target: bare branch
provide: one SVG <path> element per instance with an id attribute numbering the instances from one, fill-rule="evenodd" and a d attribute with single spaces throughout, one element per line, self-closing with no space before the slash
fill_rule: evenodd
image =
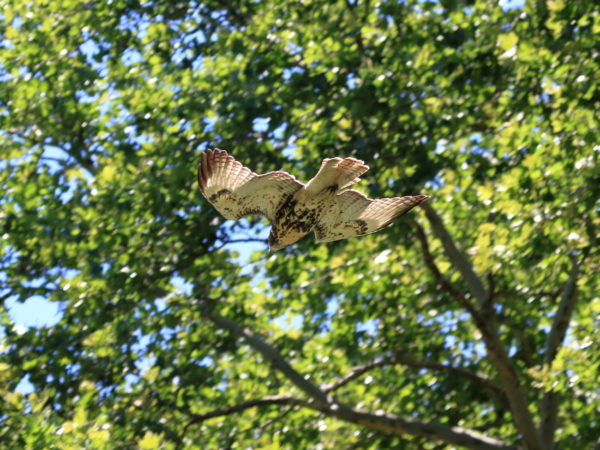
<path id="1" fill-rule="evenodd" d="M 422 205 L 434 233 L 441 241 L 447 256 L 461 273 L 473 296 L 482 304 L 487 301 L 487 291 L 481 280 L 475 272 L 469 260 L 457 247 L 454 243 L 450 235 L 444 226 L 440 217 L 429 204 L 423 203 Z"/>
<path id="2" fill-rule="evenodd" d="M 480 434 L 474 431 L 458 427 L 450 427 L 438 424 L 424 422 L 414 419 L 402 419 L 395 415 L 383 412 L 373 413 L 351 408 L 346 406 L 342 407 L 336 403 L 322 403 L 286 396 L 268 396 L 262 398 L 246 401 L 232 407 L 216 409 L 207 413 L 194 416 L 190 422 L 186 425 L 186 429 L 193 424 L 201 423 L 209 419 L 241 412 L 249 408 L 276 405 L 285 405 L 305 407 L 322 413 L 327 416 L 337 418 L 346 422 L 350 422 L 372 430 L 395 435 L 409 434 L 474 449 L 495 450 L 511 450 L 517 448 Z"/>
<path id="3" fill-rule="evenodd" d="M 580 263 L 575 261 L 571 274 L 562 291 L 560 304 L 557 311 L 546 343 L 545 352 L 545 364 L 551 364 L 564 340 L 569 323 L 576 303 L 577 295 L 577 281 L 579 274 Z"/>
<path id="4" fill-rule="evenodd" d="M 266 397 L 266 399 L 245 402 L 237 406 L 218 410 L 193 418 L 194 424 L 209 418 L 232 413 L 256 406 L 283 404 L 302 406 L 319 411 L 326 415 L 333 417 L 384 433 L 400 434 L 404 433 L 475 449 L 487 449 L 494 450 L 515 448 L 471 430 L 432 423 L 423 422 L 416 419 L 402 419 L 395 415 L 384 412 L 372 413 L 355 409 L 346 404 L 333 399 L 315 385 L 306 379 L 299 373 L 280 355 L 278 351 L 249 329 L 228 318 L 219 315 L 214 312 L 214 300 L 205 300 L 200 302 L 204 315 L 212 322 L 219 327 L 227 330 L 237 336 L 242 338 L 296 386 L 309 396 L 312 400 L 305 400 L 289 397 Z"/>
<path id="5" fill-rule="evenodd" d="M 380 411 L 374 413 L 356 409 L 335 408 L 338 405 L 323 405 L 311 402 L 303 406 L 320 411 L 324 414 L 374 430 L 385 433 L 400 435 L 405 434 L 422 437 L 451 444 L 457 446 L 475 449 L 517 449 L 504 443 L 471 430 L 458 427 L 453 427 L 432 423 L 425 422 L 415 419 L 403 419 L 393 414 Z"/>
<path id="6" fill-rule="evenodd" d="M 265 239 L 255 238 L 241 238 L 239 239 L 223 240 L 221 244 L 221 245 L 215 247 L 214 250 L 219 250 L 230 244 L 243 243 L 261 243 L 266 245 L 267 241 Z"/>
<path id="7" fill-rule="evenodd" d="M 248 328 L 241 325 L 231 319 L 221 316 L 215 313 L 212 306 L 208 301 L 202 302 L 204 312 L 207 318 L 220 328 L 228 330 L 236 336 L 242 338 L 253 348 L 257 351 L 275 368 L 281 372 L 295 385 L 307 395 L 317 401 L 325 404 L 329 402 L 328 396 L 314 384 L 298 372 L 283 358 L 279 352 Z"/>
<path id="8" fill-rule="evenodd" d="M 15 295 L 12 290 L 0 296 L 0 305 L 3 305 L 6 300 L 12 296 Z"/>
<path id="9" fill-rule="evenodd" d="M 443 275 L 439 269 L 431 253 L 425 232 L 422 226 L 417 221 L 411 220 L 412 224 L 415 229 L 417 237 L 420 243 L 425 263 L 431 272 L 438 284 L 446 291 L 462 306 L 472 315 L 478 315 L 478 314 L 475 308 L 465 297 L 459 289 L 446 278 Z"/>
<path id="10" fill-rule="evenodd" d="M 561 298 L 545 347 L 544 364 L 551 365 L 557 355 L 558 351 L 564 340 L 576 303 L 578 290 L 577 289 L 577 281 L 581 262 L 574 262 L 571 274 L 562 291 Z M 553 445 L 554 435 L 557 424 L 557 417 L 559 401 L 559 394 L 554 391 L 549 391 L 544 394 L 542 401 L 540 415 L 541 415 L 540 424 L 542 443 L 546 449 L 552 449 Z"/>
<path id="11" fill-rule="evenodd" d="M 353 367 L 347 374 L 338 380 L 324 387 L 322 390 L 327 393 L 335 391 L 369 371 L 379 367 L 398 364 L 418 368 L 424 368 L 455 375 L 462 377 L 479 384 L 489 390 L 500 399 L 504 405 L 507 401 L 504 392 L 491 380 L 484 375 L 461 368 L 432 361 L 422 360 L 418 360 L 397 354 L 387 358 L 379 358 L 365 364 Z"/>
<path id="12" fill-rule="evenodd" d="M 468 302 L 460 303 L 470 314 L 476 326 L 481 333 L 485 343 L 488 357 L 498 373 L 512 413 L 513 422 L 521 434 L 526 447 L 531 450 L 541 449 L 540 435 L 534 423 L 527 397 L 515 367 L 508 355 L 507 351 L 498 334 L 495 324 L 495 313 L 493 307 L 489 303 L 489 292 L 485 288 L 483 283 L 474 271 L 469 260 L 455 245 L 451 236 L 445 228 L 441 219 L 431 206 L 425 203 L 424 208 L 434 234 L 442 243 L 446 255 L 463 277 L 471 293 L 477 300 L 482 310 L 477 310 Z M 454 297 L 459 300 L 459 296 Z"/>
<path id="13" fill-rule="evenodd" d="M 356 366 L 350 369 L 348 373 L 336 381 L 325 386 L 322 390 L 327 393 L 335 391 L 361 376 L 365 373 L 376 368 L 392 364 L 390 360 L 392 358 L 379 358 L 365 364 Z"/>
<path id="14" fill-rule="evenodd" d="M 239 239 L 234 239 L 223 241 L 225 246 L 226 245 L 234 243 L 247 243 L 254 242 L 259 243 L 266 244 L 266 240 L 265 239 L 257 238 L 241 238 Z"/>
<path id="15" fill-rule="evenodd" d="M 482 310 L 489 313 L 493 307 L 495 295 L 496 294 L 495 289 L 495 282 L 493 274 L 488 271 L 487 276 L 488 291 L 487 294 L 486 299 L 481 305 Z"/>
<path id="16" fill-rule="evenodd" d="M 501 388 L 497 385 L 485 375 L 462 368 L 457 367 L 432 361 L 422 360 L 417 360 L 397 355 L 394 358 L 394 362 L 408 366 L 419 368 L 425 368 L 437 371 L 456 375 L 470 380 L 483 386 L 495 394 L 501 401 L 506 402 L 506 398 L 504 393 Z"/>
<path id="17" fill-rule="evenodd" d="M 194 415 L 185 427 L 184 432 L 190 425 L 201 423 L 207 420 L 217 417 L 229 415 L 240 412 L 250 408 L 262 406 L 280 405 L 284 404 L 285 405 L 293 404 L 295 399 L 293 397 L 285 396 L 267 396 L 262 398 L 246 401 L 230 407 L 223 408 L 219 408 L 203 414 Z"/>

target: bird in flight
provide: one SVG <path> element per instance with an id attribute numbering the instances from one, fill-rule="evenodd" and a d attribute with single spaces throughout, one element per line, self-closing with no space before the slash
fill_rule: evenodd
<path id="1" fill-rule="evenodd" d="M 227 219 L 237 220 L 248 215 L 266 216 L 272 226 L 267 242 L 271 251 L 277 251 L 294 243 L 313 230 L 318 242 L 328 242 L 376 232 L 388 226 L 397 218 L 429 198 L 425 195 L 372 199 L 349 187 L 359 181 L 359 177 L 370 168 L 363 161 L 353 158 L 324 158 L 316 176 L 304 184 L 285 171 L 274 171 L 259 175 L 244 166 L 224 150 L 216 149 L 203 152 L 198 169 L 198 182 L 202 195 Z"/>

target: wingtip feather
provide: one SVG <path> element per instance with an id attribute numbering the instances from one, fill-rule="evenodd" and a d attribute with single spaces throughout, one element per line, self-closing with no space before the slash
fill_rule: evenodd
<path id="1" fill-rule="evenodd" d="M 210 150 L 203 154 L 202 174 L 203 178 L 203 182 L 204 188 L 206 188 L 211 175 L 211 161 L 213 157 L 213 152 L 214 151 Z"/>
<path id="2" fill-rule="evenodd" d="M 230 157 L 225 150 L 217 149 L 208 149 L 201 153 L 201 157 L 197 173 L 198 183 L 201 190 L 204 193 L 211 179 L 219 169 L 218 165 L 221 157 Z"/>
<path id="3" fill-rule="evenodd" d="M 206 182 L 208 178 L 206 170 L 207 162 L 207 154 L 211 151 L 208 150 L 201 153 L 200 157 L 200 161 L 197 170 L 197 176 L 198 184 L 200 189 L 203 194 L 206 187 Z"/>
<path id="4" fill-rule="evenodd" d="M 430 196 L 422 194 L 418 194 L 420 195 L 413 196 L 412 198 L 415 203 L 415 207 L 416 206 L 426 201 L 431 198 Z"/>
<path id="5" fill-rule="evenodd" d="M 204 190 L 203 183 L 202 170 L 204 154 L 203 152 L 200 157 L 200 160 L 197 167 L 197 180 L 199 188 L 202 192 Z"/>

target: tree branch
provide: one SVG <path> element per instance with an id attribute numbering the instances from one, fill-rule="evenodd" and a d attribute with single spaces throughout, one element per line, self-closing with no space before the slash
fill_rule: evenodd
<path id="1" fill-rule="evenodd" d="M 336 381 L 324 386 L 322 390 L 327 393 L 335 391 L 361 376 L 365 373 L 376 368 L 392 364 L 391 362 L 391 358 L 379 358 L 365 364 L 352 367 L 348 373 Z"/>
<path id="2" fill-rule="evenodd" d="M 516 449 L 516 447 L 488 437 L 474 431 L 458 427 L 450 427 L 438 424 L 424 422 L 414 419 L 403 419 L 393 414 L 382 412 L 373 413 L 355 409 L 349 412 L 334 410 L 322 405 L 312 404 L 306 405 L 327 415 L 333 416 L 345 421 L 378 431 L 393 434 L 409 434 L 468 448 L 477 449 Z"/>
<path id="3" fill-rule="evenodd" d="M 422 205 L 434 233 L 442 243 L 446 254 L 461 274 L 467 284 L 472 295 L 477 299 L 480 304 L 484 304 L 487 301 L 488 293 L 481 280 L 475 272 L 468 258 L 457 248 L 448 232 L 444 226 L 440 217 L 429 204 L 423 203 Z"/>
<path id="4" fill-rule="evenodd" d="M 577 281 L 579 274 L 580 263 L 575 261 L 571 274 L 564 287 L 561 294 L 561 300 L 553 321 L 552 327 L 548 336 L 545 348 L 545 364 L 551 364 L 564 340 L 569 323 L 576 303 L 577 295 Z"/>
<path id="5" fill-rule="evenodd" d="M 487 283 L 488 289 L 485 302 L 481 304 L 481 309 L 487 313 L 493 312 L 492 310 L 494 302 L 495 294 L 495 288 L 496 290 L 494 277 L 492 273 L 488 271 L 487 276 Z"/>
<path id="6" fill-rule="evenodd" d="M 221 245 L 215 247 L 213 250 L 219 250 L 230 244 L 243 243 L 261 243 L 266 245 L 267 243 L 268 242 L 264 239 L 256 238 L 239 238 L 241 239 L 222 240 L 222 241 Z"/>
<path id="7" fill-rule="evenodd" d="M 262 398 L 246 401 L 230 407 L 216 409 L 204 414 L 193 415 L 192 419 L 188 422 L 184 428 L 184 434 L 188 427 L 194 424 L 201 423 L 207 420 L 217 417 L 229 415 L 240 412 L 250 408 L 262 406 L 280 405 L 285 404 L 283 405 L 293 404 L 295 399 L 293 397 L 285 396 L 267 396 Z"/>
<path id="8" fill-rule="evenodd" d="M 246 401 L 227 408 L 219 408 L 204 414 L 195 415 L 185 428 L 193 424 L 201 423 L 211 418 L 229 415 L 255 407 L 279 405 L 302 406 L 320 412 L 329 417 L 333 417 L 362 426 L 369 429 L 395 435 L 409 434 L 474 449 L 493 450 L 511 450 L 516 448 L 471 430 L 424 422 L 414 419 L 402 419 L 395 415 L 382 412 L 373 413 L 347 407 L 339 408 L 337 404 L 315 402 L 288 396 L 268 396 L 262 398 Z"/>
<path id="9" fill-rule="evenodd" d="M 0 305 L 3 305 L 6 300 L 12 296 L 15 295 L 12 291 L 10 291 L 0 296 Z M 2 289 L 4 289 L 3 287 Z"/>
<path id="10" fill-rule="evenodd" d="M 376 368 L 389 365 L 403 365 L 418 368 L 424 368 L 446 373 L 453 374 L 477 383 L 489 390 L 500 399 L 503 404 L 507 404 L 506 396 L 502 390 L 491 380 L 484 375 L 461 368 L 432 361 L 414 359 L 396 354 L 396 355 L 386 358 L 379 358 L 365 364 L 353 367 L 347 374 L 338 380 L 324 387 L 322 390 L 327 393 L 332 392 L 340 388 L 363 375 L 365 373 Z"/>
<path id="11" fill-rule="evenodd" d="M 505 394 L 502 389 L 486 376 L 485 375 L 462 368 L 457 367 L 432 361 L 422 360 L 417 360 L 397 355 L 394 358 L 394 362 L 408 366 L 419 368 L 431 369 L 437 371 L 456 375 L 470 380 L 481 385 L 496 395 L 503 403 L 507 402 Z"/>
<path id="12" fill-rule="evenodd" d="M 426 438 L 475 449 L 487 449 L 494 450 L 515 448 L 471 430 L 432 423 L 423 422 L 416 419 L 403 419 L 390 413 L 380 412 L 373 413 L 355 409 L 346 404 L 333 399 L 315 385 L 306 379 L 299 373 L 271 346 L 249 329 L 228 318 L 219 315 L 214 312 L 214 302 L 210 300 L 200 301 L 203 314 L 212 322 L 219 327 L 227 330 L 237 336 L 242 338 L 294 384 L 312 399 L 306 400 L 289 397 L 267 397 L 257 400 L 245 402 L 233 407 L 217 410 L 193 418 L 194 424 L 210 418 L 241 411 L 250 407 L 277 404 L 286 404 L 306 407 L 320 412 L 328 416 L 333 417 L 381 432 L 395 434 L 409 434 Z"/>
<path id="13" fill-rule="evenodd" d="M 460 272 L 470 291 L 484 312 L 484 316 L 473 306 L 469 309 L 470 302 L 461 303 L 471 315 L 477 329 L 481 332 L 489 359 L 497 371 L 511 411 L 514 424 L 521 434 L 526 447 L 531 450 L 541 449 L 540 435 L 534 423 L 529 407 L 527 396 L 521 383 L 515 367 L 508 355 L 507 351 L 498 334 L 495 324 L 495 315 L 494 310 L 488 299 L 489 292 L 485 288 L 483 283 L 474 271 L 468 258 L 458 249 L 439 216 L 429 204 L 423 203 L 425 212 L 434 234 L 442 243 L 446 256 Z M 459 296 L 454 297 L 459 300 Z"/>
<path id="14" fill-rule="evenodd" d="M 247 327 L 245 327 L 230 319 L 219 315 L 214 312 L 212 301 L 203 301 L 202 304 L 205 315 L 208 319 L 220 328 L 228 330 L 237 337 L 242 338 L 253 348 L 257 351 L 275 368 L 281 372 L 297 387 L 310 397 L 319 402 L 324 403 L 330 402 L 327 395 L 311 382 L 294 369 L 281 355 L 278 351 L 267 343 Z"/>
<path id="15" fill-rule="evenodd" d="M 579 273 L 580 262 L 574 262 L 571 274 L 562 291 L 561 298 L 551 329 L 546 342 L 545 350 L 544 363 L 549 366 L 552 364 L 565 337 L 576 303 L 578 290 L 577 289 L 577 281 Z M 559 398 L 559 393 L 554 391 L 549 391 L 544 394 L 542 400 L 540 414 L 540 426 L 542 443 L 546 449 L 552 449 L 553 445 L 554 435 L 556 429 Z"/>
<path id="16" fill-rule="evenodd" d="M 478 313 L 473 305 L 465 297 L 462 292 L 441 273 L 431 253 L 425 232 L 422 226 L 415 220 L 410 220 L 415 229 L 417 237 L 420 243 L 425 263 L 431 272 L 438 284 L 446 291 L 463 307 L 472 315 L 478 315 Z"/>

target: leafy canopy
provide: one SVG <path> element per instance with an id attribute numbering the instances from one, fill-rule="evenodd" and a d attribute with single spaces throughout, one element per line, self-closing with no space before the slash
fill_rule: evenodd
<path id="1" fill-rule="evenodd" d="M 600 11 L 592 1 L 532 0 L 512 9 L 490 0 L 394 1 L 148 1 L 0 0 L 0 188 L 0 296 L 2 308 L 0 439 L 12 448 L 76 447 L 203 448 L 291 447 L 448 448 L 589 448 L 598 437 L 600 309 L 597 260 L 599 123 L 598 50 Z M 227 149 L 256 172 L 284 169 L 307 181 L 325 156 L 356 156 L 373 167 L 360 187 L 372 197 L 428 193 L 432 200 L 382 233 L 324 245 L 309 238 L 282 252 L 269 256 L 263 243 L 234 243 L 265 238 L 266 224 L 256 218 L 226 223 L 198 193 L 194 174 L 200 150 L 215 146 Z M 40 299 L 60 305 L 58 323 L 24 328 L 11 314 L 11 305 Z"/>

